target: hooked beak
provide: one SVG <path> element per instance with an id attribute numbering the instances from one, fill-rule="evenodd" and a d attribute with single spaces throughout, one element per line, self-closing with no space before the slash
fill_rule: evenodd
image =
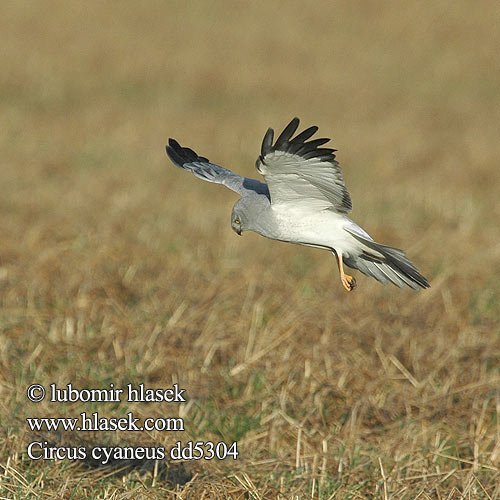
<path id="1" fill-rule="evenodd" d="M 240 237 L 242 233 L 241 229 L 237 229 L 236 232 Z"/>

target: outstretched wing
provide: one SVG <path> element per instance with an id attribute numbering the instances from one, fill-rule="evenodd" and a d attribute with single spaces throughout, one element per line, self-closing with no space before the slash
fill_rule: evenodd
<path id="1" fill-rule="evenodd" d="M 225 185 L 227 187 L 243 196 L 252 193 L 262 194 L 269 197 L 269 191 L 267 185 L 257 180 L 245 178 L 217 165 L 213 164 L 206 158 L 197 155 L 191 148 L 181 147 L 179 143 L 173 139 L 169 139 L 169 143 L 166 147 L 166 151 L 168 156 L 174 164 L 185 170 L 192 172 L 195 176 L 206 181 Z"/>
<path id="2" fill-rule="evenodd" d="M 340 165 L 335 159 L 334 149 L 320 147 L 331 139 L 321 138 L 308 141 L 318 130 L 317 125 L 308 128 L 292 138 L 299 125 L 299 118 L 294 118 L 287 126 L 273 145 L 274 130 L 269 128 L 262 142 L 261 153 L 256 163 L 257 170 L 265 177 L 270 193 L 272 205 L 305 205 L 316 210 L 330 209 L 343 214 L 349 213 L 352 209 L 352 203 L 349 193 L 346 188 Z"/>

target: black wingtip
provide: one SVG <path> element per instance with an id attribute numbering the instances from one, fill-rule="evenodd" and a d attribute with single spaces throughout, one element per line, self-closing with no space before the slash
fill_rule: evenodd
<path id="1" fill-rule="evenodd" d="M 168 140 L 168 144 L 171 148 L 175 150 L 180 151 L 182 150 L 182 148 L 178 142 L 174 139 L 173 138 L 169 138 Z"/>
<path id="2" fill-rule="evenodd" d="M 261 155 L 264 156 L 269 153 L 273 151 L 273 145 L 274 131 L 272 128 L 268 128 L 268 129 L 264 137 L 261 148 Z"/>
<path id="3" fill-rule="evenodd" d="M 209 163 L 209 160 L 207 158 L 199 156 L 196 152 L 191 149 L 187 147 L 182 147 L 174 138 L 169 138 L 168 143 L 166 146 L 166 152 L 171 161 L 176 165 L 183 169 L 185 164 L 195 162 L 202 162 Z"/>
<path id="4" fill-rule="evenodd" d="M 312 126 L 304 130 L 292 138 L 298 128 L 300 121 L 299 117 L 294 117 L 281 133 L 273 146 L 273 139 L 274 131 L 270 128 L 267 132 L 262 143 L 261 151 L 262 157 L 274 151 L 283 151 L 298 155 L 306 159 L 316 158 L 321 161 L 327 161 L 331 162 L 335 160 L 335 153 L 337 149 L 325 148 L 318 147 L 331 140 L 327 138 L 322 138 L 308 141 L 318 130 L 318 126 Z"/>
<path id="5" fill-rule="evenodd" d="M 168 140 L 168 144 L 166 146 L 166 151 L 168 156 L 171 157 L 171 154 L 177 154 L 178 155 L 182 153 L 182 148 L 178 142 L 174 139 L 173 138 L 169 138 Z"/>
<path id="6" fill-rule="evenodd" d="M 288 124 L 279 136 L 274 146 L 275 149 L 280 149 L 289 142 L 292 136 L 296 131 L 298 127 L 300 122 L 299 118 L 294 117 Z"/>
<path id="7" fill-rule="evenodd" d="M 178 166 L 182 168 L 185 163 L 196 160 L 198 155 L 195 152 L 188 148 L 183 148 L 174 138 L 169 138 L 168 143 L 166 146 L 166 152 L 171 161 Z"/>
<path id="8" fill-rule="evenodd" d="M 178 143 L 174 139 L 169 139 L 169 143 L 165 147 L 167 155 L 172 162 L 176 165 L 180 167 L 185 163 L 181 157 L 182 149 Z"/>

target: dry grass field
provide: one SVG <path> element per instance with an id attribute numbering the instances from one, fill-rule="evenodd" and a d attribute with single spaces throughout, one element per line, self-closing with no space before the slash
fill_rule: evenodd
<path id="1" fill-rule="evenodd" d="M 0 152 L 0 498 L 11 499 L 397 499 L 500 499 L 500 55 L 500 10 L 496 1 L 387 1 L 191 2 L 159 1 L 137 2 L 12 2 L 2 5 Z M 380 242 L 405 249 L 432 287 L 417 293 L 380 284 L 354 271 L 359 287 L 349 294 L 342 288 L 334 258 L 328 252 L 270 241 L 250 232 L 238 238 L 230 228 L 230 213 L 237 196 L 221 186 L 205 183 L 171 165 L 163 148 L 169 136 L 238 173 L 259 179 L 254 165 L 266 127 L 282 128 L 294 115 L 333 139 L 354 204 L 352 218 Z M 239 459 L 183 461 L 115 461 L 107 468 L 91 460 L 31 460 L 26 453 L 29 442 L 46 441 L 49 446 L 163 446 L 167 450 L 178 441 L 238 442 Z M 189 403 L 28 402 L 25 390 L 32 383 L 83 388 L 124 388 L 129 383 L 164 389 L 176 383 L 187 392 Z M 108 417 L 183 417 L 185 432 L 31 432 L 27 417 L 77 417 L 82 411 Z"/>

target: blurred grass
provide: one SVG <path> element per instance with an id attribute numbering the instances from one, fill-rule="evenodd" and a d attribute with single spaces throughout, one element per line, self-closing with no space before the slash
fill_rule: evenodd
<path id="1" fill-rule="evenodd" d="M 1 495 L 10 498 L 239 498 L 498 498 L 500 379 L 499 202 L 499 10 L 495 2 L 423 2 L 413 3 L 338 1 L 272 3 L 159 1 L 86 4 L 57 2 L 4 4 L 1 17 L 0 132 L 0 291 Z M 295 115 L 333 139 L 354 204 L 353 218 L 381 242 L 404 248 L 432 283 L 432 289 L 416 294 L 382 286 L 362 276 L 355 294 L 344 293 L 333 258 L 325 252 L 268 241 L 250 233 L 237 239 L 228 225 L 234 194 L 175 169 L 166 159 L 163 146 L 171 135 L 219 164 L 251 177 L 263 134 L 269 125 L 278 129 Z M 177 381 L 193 401 L 185 417 L 186 433 L 88 437 L 123 444 L 154 442 L 169 446 L 179 439 L 239 439 L 238 461 L 186 464 L 193 479 L 187 486 L 133 471 L 121 477 L 66 462 L 30 462 L 26 455 L 26 416 L 76 416 L 91 404 L 27 404 L 24 390 L 32 382 L 97 388 L 134 382 L 164 388 Z M 117 408 L 101 407 L 102 414 L 135 412 L 139 416 L 175 416 L 178 407 L 123 403 Z"/>

